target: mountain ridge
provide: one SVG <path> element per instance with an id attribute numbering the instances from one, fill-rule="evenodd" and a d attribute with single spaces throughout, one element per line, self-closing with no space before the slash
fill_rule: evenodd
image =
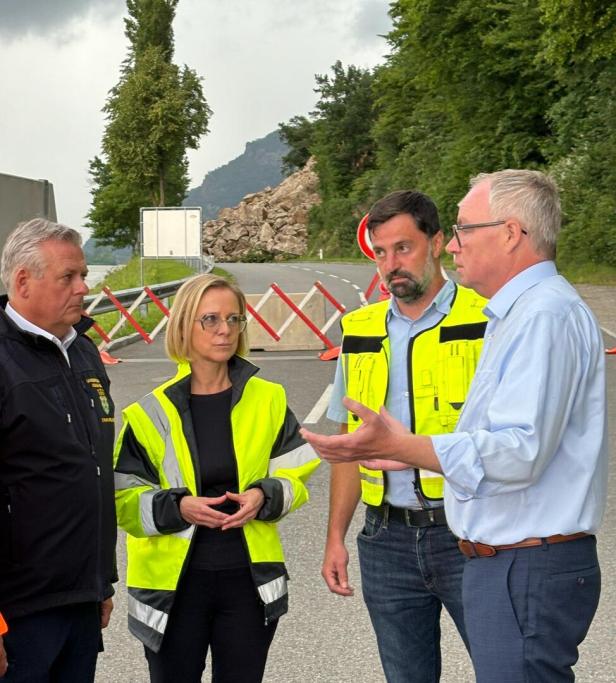
<path id="1" fill-rule="evenodd" d="M 246 143 L 244 152 L 238 157 L 206 174 L 201 185 L 191 189 L 183 202 L 183 206 L 202 206 L 202 220 L 215 219 L 220 209 L 236 206 L 245 196 L 279 184 L 285 177 L 282 171 L 282 158 L 288 151 L 288 146 L 280 138 L 279 134 L 276 130 L 263 137 Z"/>

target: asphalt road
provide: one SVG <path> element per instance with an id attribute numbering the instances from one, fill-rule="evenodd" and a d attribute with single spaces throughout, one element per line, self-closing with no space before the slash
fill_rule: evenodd
<path id="1" fill-rule="evenodd" d="M 270 655 L 265 677 L 266 683 L 381 683 L 384 679 L 368 617 L 362 601 L 354 538 L 361 522 L 359 513 L 349 534 L 351 580 L 357 592 L 352 599 L 331 595 L 319 575 L 327 517 L 328 467 L 325 463 L 310 480 L 311 502 L 280 524 L 290 577 L 290 611 L 281 621 Z M 611 683 L 616 680 L 616 654 L 613 643 L 616 619 L 616 472 L 611 466 L 608 507 L 599 542 L 603 579 L 603 591 L 599 610 L 588 636 L 581 649 L 580 661 L 576 668 L 577 680 Z M 374 272 L 372 265 L 294 263 L 290 264 L 224 264 L 247 293 L 261 293 L 272 282 L 276 282 L 287 292 L 307 291 L 317 278 L 346 308 L 355 308 L 360 304 L 359 293 L 367 287 Z M 254 353 L 251 360 L 261 367 L 261 376 L 281 383 L 286 387 L 290 405 L 301 422 L 310 414 L 333 377 L 335 363 L 320 361 L 315 352 Z M 149 346 L 140 343 L 117 350 L 112 354 L 125 362 L 108 368 L 117 410 L 140 397 L 173 374 L 173 365 L 163 357 L 162 339 Z M 127 632 L 125 594 L 121 579 L 112 622 L 105 635 L 106 652 L 99 659 L 97 681 L 139 683 L 149 681 L 140 644 Z M 457 632 L 446 614 L 443 619 L 443 683 L 471 683 L 474 679 L 471 665 Z M 616 337 L 609 334 L 616 329 L 616 291 L 612 288 L 585 288 L 582 292 L 595 311 L 606 334 L 606 347 L 616 346 Z M 616 454 L 616 356 L 607 356 L 611 454 Z M 336 426 L 323 417 L 313 426 L 318 431 L 333 433 Z M 125 575 L 124 542 L 121 534 L 118 559 L 121 578 Z M 328 334 L 336 344 L 339 337 L 336 324 Z M 203 680 L 210 680 L 207 670 Z"/>

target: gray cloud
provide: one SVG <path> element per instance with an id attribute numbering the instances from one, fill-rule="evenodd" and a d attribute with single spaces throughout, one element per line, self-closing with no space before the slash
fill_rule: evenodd
<path id="1" fill-rule="evenodd" d="M 103 20 L 120 15 L 125 7 L 125 0 L 0 0 L 0 34 L 4 40 L 17 40 L 28 35 L 47 37 L 57 35 L 68 23 L 94 13 Z"/>
<path id="2" fill-rule="evenodd" d="M 359 4 L 354 19 L 354 32 L 355 39 L 359 42 L 364 42 L 373 43 L 382 40 L 378 37 L 386 34 L 391 30 L 392 24 L 391 19 L 387 13 L 388 7 L 384 7 L 383 0 L 365 0 Z"/>

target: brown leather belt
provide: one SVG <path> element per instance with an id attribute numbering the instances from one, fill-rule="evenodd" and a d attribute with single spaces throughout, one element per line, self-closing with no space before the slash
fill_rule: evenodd
<path id="1" fill-rule="evenodd" d="M 466 540 L 458 540 L 458 546 L 461 552 L 468 558 L 487 557 L 493 556 L 500 551 L 529 547 L 540 546 L 545 543 L 550 544 L 572 541 L 590 535 L 585 532 L 578 532 L 573 534 L 565 535 L 558 534 L 542 538 L 528 538 L 514 544 L 496 545 L 492 545 Z"/>

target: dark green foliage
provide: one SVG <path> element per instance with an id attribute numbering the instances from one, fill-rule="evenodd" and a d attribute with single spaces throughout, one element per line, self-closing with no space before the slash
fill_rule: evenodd
<path id="1" fill-rule="evenodd" d="M 314 123 L 304 116 L 294 116 L 287 124 L 279 123 L 279 134 L 281 139 L 288 147 L 288 153 L 283 157 L 282 164 L 282 169 L 287 176 L 305 165 L 310 156 L 310 148 L 313 142 L 314 132 Z"/>
<path id="2" fill-rule="evenodd" d="M 309 119 L 300 116 L 281 126 L 298 163 L 312 155 L 316 156 L 323 203 L 311 212 L 310 243 L 313 251 L 322 246 L 329 253 L 348 254 L 356 249 L 353 234 L 358 221 L 376 199 L 395 189 L 416 188 L 432 196 L 439 207 L 443 226 L 449 226 L 457 214 L 457 203 L 467 191 L 470 176 L 505 168 L 537 168 L 553 173 L 561 185 L 565 222 L 558 253 L 561 264 L 581 262 L 616 265 L 616 97 L 616 6 L 612 1 L 536 0 L 395 0 L 389 7 L 394 26 L 386 37 L 391 51 L 385 62 L 371 73 L 336 63 L 330 76 L 316 75 L 317 104 Z"/>
<path id="3" fill-rule="evenodd" d="M 200 137 L 207 132 L 207 124 L 211 113 L 203 95 L 200 79 L 195 72 L 185 66 L 181 68 L 173 63 L 173 37 L 172 24 L 178 0 L 127 0 L 129 18 L 125 20 L 125 32 L 130 44 L 119 82 L 110 92 L 104 108 L 108 123 L 102 139 L 103 159 L 96 157 L 90 163 L 93 197 L 87 225 L 93 229 L 93 235 L 102 244 L 136 247 L 139 236 L 139 208 L 145 206 L 179 206 L 186 195 L 188 183 L 186 148 L 197 149 Z"/>
<path id="4" fill-rule="evenodd" d="M 566 219 L 559 245 L 559 263 L 575 264 L 588 262 L 616 266 L 616 167 L 616 102 L 614 96 L 616 77 L 616 5 L 605 0 L 589 3 L 581 3 L 574 0 L 543 0 L 541 4 L 544 14 L 545 31 L 543 36 L 544 56 L 557 75 L 562 94 L 550 109 L 549 116 L 554 132 L 550 153 L 551 168 L 562 189 L 563 207 Z"/>
<path id="5" fill-rule="evenodd" d="M 355 230 L 361 214 L 358 204 L 360 197 L 354 189 L 355 182 L 363 183 L 363 177 L 375 167 L 375 146 L 372 134 L 374 119 L 373 107 L 374 97 L 373 93 L 374 73 L 350 65 L 346 70 L 339 60 L 332 67 L 332 75 L 317 75 L 315 92 L 320 95 L 310 119 L 299 116 L 280 126 L 281 134 L 292 149 L 285 158 L 286 168 L 291 169 L 304 163 L 311 156 L 315 156 L 322 203 L 311 210 L 310 228 L 311 232 L 311 250 L 322 248 L 327 255 L 345 254 L 355 250 Z"/>

